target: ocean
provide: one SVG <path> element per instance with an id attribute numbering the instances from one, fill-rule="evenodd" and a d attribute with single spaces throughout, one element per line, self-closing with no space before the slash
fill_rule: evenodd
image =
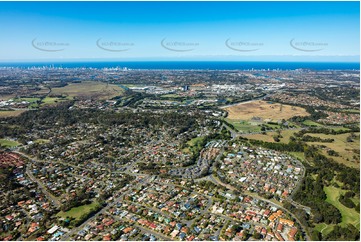
<path id="1" fill-rule="evenodd" d="M 116 67 L 132 69 L 140 69 L 173 70 L 248 70 L 252 69 L 259 70 L 273 70 L 277 69 L 282 70 L 308 69 L 317 70 L 360 70 L 360 63 L 350 62 L 260 62 L 252 61 L 248 62 L 244 61 L 127 61 L 120 61 L 118 62 L 114 61 L 110 62 L 105 61 L 103 62 L 40 62 L 6 63 L 0 63 L 0 67 L 19 67 L 23 68 L 36 67 L 52 67 L 75 68 L 114 68 Z"/>

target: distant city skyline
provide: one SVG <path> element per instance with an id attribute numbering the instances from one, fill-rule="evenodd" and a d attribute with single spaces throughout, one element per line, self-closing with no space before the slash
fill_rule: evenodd
<path id="1" fill-rule="evenodd" d="M 320 61 L 359 62 L 360 44 L 360 2 L 352 2 L 0 2 L 0 25 L 2 33 L 0 39 L 0 62 L 9 61 L 85 61 L 128 60 L 132 61 L 187 60 L 221 61 Z"/>

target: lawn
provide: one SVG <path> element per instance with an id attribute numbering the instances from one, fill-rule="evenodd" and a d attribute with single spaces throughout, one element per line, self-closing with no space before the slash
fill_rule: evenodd
<path id="1" fill-rule="evenodd" d="M 320 127 L 324 125 L 318 123 L 311 120 L 305 120 L 303 123 L 304 125 L 309 126 L 315 126 Z"/>
<path id="2" fill-rule="evenodd" d="M 324 190 L 327 196 L 326 202 L 327 202 L 335 206 L 340 212 L 342 216 L 342 222 L 339 224 L 342 226 L 346 226 L 346 224 L 351 224 L 357 228 L 360 229 L 359 227 L 360 223 L 360 215 L 355 209 L 346 207 L 338 201 L 339 196 L 347 191 L 331 186 L 327 186 L 329 187 L 324 187 Z"/>
<path id="3" fill-rule="evenodd" d="M 354 133 L 358 137 L 352 142 L 347 142 L 347 138 L 350 134 L 348 133 L 335 135 L 317 134 L 313 134 L 307 133 L 307 135 L 318 137 L 325 139 L 331 138 L 335 141 L 330 143 L 320 142 L 307 142 L 307 144 L 312 145 L 323 145 L 330 149 L 331 149 L 339 153 L 340 156 L 338 157 L 328 155 L 326 150 L 323 150 L 323 154 L 333 159 L 338 162 L 354 168 L 360 169 L 359 159 L 357 158 L 355 161 L 354 157 L 356 154 L 352 150 L 356 150 L 359 155 L 360 147 L 360 133 Z"/>
<path id="4" fill-rule="evenodd" d="M 117 96 L 124 94 L 124 89 L 117 85 L 104 83 L 104 82 L 89 81 L 85 81 L 80 83 L 71 83 L 66 86 L 58 88 L 53 88 L 51 94 L 52 95 L 63 95 L 71 97 L 86 98 L 88 99 L 91 98 L 102 100 L 108 99 Z"/>
<path id="5" fill-rule="evenodd" d="M 19 142 L 4 139 L 0 139 L 0 145 L 5 147 L 8 148 L 14 147 L 20 145 L 20 143 L 17 143 Z"/>
<path id="6" fill-rule="evenodd" d="M 228 113 L 228 118 L 235 120 L 250 120 L 255 117 L 258 117 L 264 120 L 275 121 L 286 119 L 286 120 L 294 116 L 308 116 L 309 114 L 305 109 L 300 107 L 276 103 L 272 103 L 264 101 L 250 101 L 224 108 Z"/>
<path id="7" fill-rule="evenodd" d="M 100 205 L 96 202 L 93 202 L 93 203 L 85 205 L 79 206 L 80 207 L 75 207 L 65 212 L 61 211 L 57 214 L 58 217 L 62 217 L 65 218 L 70 217 L 68 218 L 73 218 L 76 220 L 80 219 L 80 217 L 84 214 L 86 214 L 90 212 L 90 210 L 94 208 L 98 205 Z"/>

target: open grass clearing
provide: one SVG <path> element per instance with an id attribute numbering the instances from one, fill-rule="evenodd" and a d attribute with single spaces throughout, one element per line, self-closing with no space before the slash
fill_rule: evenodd
<path id="1" fill-rule="evenodd" d="M 8 110 L 4 111 L 0 111 L 0 118 L 13 117 L 19 116 L 22 113 L 26 111 L 27 110 L 11 110 L 7 111 Z"/>
<path id="2" fill-rule="evenodd" d="M 241 120 L 233 120 L 226 118 L 225 121 L 233 125 L 237 131 L 241 132 L 242 133 L 246 133 L 261 132 L 261 127 L 256 124 L 248 122 L 249 121 Z"/>
<path id="3" fill-rule="evenodd" d="M 15 147 L 21 144 L 19 142 L 5 139 L 0 139 L 0 145 L 4 147 L 9 148 Z"/>
<path id="4" fill-rule="evenodd" d="M 321 152 L 328 157 L 333 159 L 338 162 L 354 168 L 360 169 L 359 159 L 354 160 L 354 156 L 357 154 L 352 150 L 356 150 L 359 155 L 360 147 L 360 133 L 354 133 L 356 137 L 353 142 L 347 142 L 347 137 L 351 136 L 349 133 L 334 135 L 320 134 L 316 134 L 308 133 L 306 134 L 315 137 L 319 137 L 323 139 L 334 139 L 334 142 L 329 143 L 323 142 L 307 142 L 307 144 L 312 145 L 323 145 L 330 149 L 331 149 L 339 153 L 340 156 L 337 157 L 328 155 L 326 149 Z"/>
<path id="5" fill-rule="evenodd" d="M 344 227 L 348 224 L 352 224 L 354 226 L 359 229 L 360 221 L 360 214 L 353 208 L 348 208 L 339 202 L 338 198 L 339 199 L 340 195 L 345 193 L 347 191 L 331 186 L 327 186 L 329 187 L 324 187 L 324 190 L 327 196 L 326 202 L 327 202 L 335 206 L 340 212 L 342 216 L 342 222 L 339 224 Z"/>
<path id="6" fill-rule="evenodd" d="M 316 224 L 315 228 L 314 229 L 320 232 L 324 236 L 328 234 L 333 230 L 334 226 L 335 225 L 332 225 L 324 223 L 319 223 L 321 224 Z"/>
<path id="7" fill-rule="evenodd" d="M 238 119 L 246 120 L 250 120 L 256 117 L 260 118 L 263 120 L 276 121 L 284 119 L 286 120 L 294 116 L 308 116 L 309 114 L 305 109 L 300 107 L 288 105 L 277 103 L 262 101 L 250 101 L 224 108 L 228 113 L 228 119 L 233 119 L 240 120 Z"/>
<path id="8" fill-rule="evenodd" d="M 360 110 L 356 109 L 345 109 L 341 111 L 344 112 L 351 113 L 355 113 L 359 114 L 360 112 Z"/>
<path id="9" fill-rule="evenodd" d="M 32 103 L 36 102 L 40 100 L 40 98 L 32 97 L 25 97 L 23 98 L 17 98 L 13 100 L 16 102 L 26 101 Z"/>
<path id="10" fill-rule="evenodd" d="M 36 143 L 43 144 L 51 142 L 49 141 L 51 140 L 43 139 L 38 139 L 33 141 Z"/>
<path id="11" fill-rule="evenodd" d="M 351 129 L 347 128 L 338 126 L 330 126 L 330 128 L 336 131 L 348 131 Z"/>
<path id="12" fill-rule="evenodd" d="M 98 205 L 97 201 L 89 204 L 76 207 L 73 208 L 65 212 L 61 211 L 57 214 L 58 217 L 67 218 L 67 217 L 76 219 L 76 220 L 80 219 L 81 216 L 88 213 Z"/>
<path id="13" fill-rule="evenodd" d="M 303 152 L 289 152 L 290 155 L 302 161 L 305 161 L 305 157 Z"/>
<path id="14" fill-rule="evenodd" d="M 187 144 L 190 146 L 194 146 L 200 143 L 204 140 L 205 137 L 201 136 L 197 137 L 196 137 L 188 141 Z"/>
<path id="15" fill-rule="evenodd" d="M 164 98 L 177 98 L 182 97 L 177 94 L 166 94 L 159 97 Z"/>
<path id="16" fill-rule="evenodd" d="M 63 95 L 65 96 L 90 99 L 90 98 L 102 100 L 108 99 L 117 96 L 123 95 L 125 90 L 117 85 L 104 83 L 104 82 L 89 81 L 85 81 L 80 83 L 71 83 L 65 87 L 55 88 L 52 89 L 51 95 Z"/>
<path id="17" fill-rule="evenodd" d="M 309 126 L 313 126 L 322 127 L 323 125 L 318 123 L 311 120 L 305 120 L 303 123 L 304 125 Z"/>
<path id="18" fill-rule="evenodd" d="M 9 101 L 7 100 L 14 99 L 16 95 L 16 94 L 0 94 L 0 100 Z"/>
<path id="19" fill-rule="evenodd" d="M 257 134 L 248 134 L 242 135 L 245 137 L 249 139 L 262 140 L 260 141 L 271 142 L 276 142 L 273 137 L 278 135 L 278 133 L 274 131 L 270 132 L 266 132 L 266 134 L 261 134 L 263 133 Z M 282 137 L 281 136 L 279 144 L 280 143 L 289 143 L 290 139 L 290 138 L 294 133 L 299 131 L 301 129 L 293 129 L 291 130 L 281 130 L 280 133 Z"/>
<path id="20" fill-rule="evenodd" d="M 49 96 L 45 97 L 42 101 L 42 106 L 47 105 L 52 105 L 62 102 L 67 101 L 72 99 L 73 98 L 68 96 L 67 98 L 50 97 Z"/>

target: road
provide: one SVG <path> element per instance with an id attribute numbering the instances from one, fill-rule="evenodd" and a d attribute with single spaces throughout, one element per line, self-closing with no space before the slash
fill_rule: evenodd
<path id="1" fill-rule="evenodd" d="M 254 194 L 250 194 L 248 193 L 247 195 L 270 204 L 280 209 L 285 211 L 293 217 L 301 227 L 303 231 L 306 236 L 306 240 L 309 241 L 311 240 L 309 234 L 308 236 L 307 230 L 305 227 L 292 212 L 280 205 L 275 203 L 274 202 L 259 196 Z M 210 175 L 209 177 L 211 181 L 215 182 L 215 184 L 218 184 L 227 188 L 231 190 L 238 190 L 229 184 L 226 184 L 222 182 L 218 179 L 213 177 L 213 175 Z"/>
<path id="2" fill-rule="evenodd" d="M 305 235 L 307 240 L 311 240 L 307 232 L 307 230 L 294 214 L 280 205 L 276 204 L 273 202 L 267 199 L 260 197 L 261 196 L 250 195 L 251 197 L 255 197 L 260 200 L 262 200 L 271 204 L 281 209 L 283 209 L 293 216 L 301 227 Z M 217 179 L 211 175 L 210 175 L 202 179 L 207 179 L 211 181 L 216 184 L 219 184 L 231 190 L 238 190 L 229 184 L 226 184 Z M 297 208 L 305 210 L 308 214 L 311 214 L 311 208 L 302 205 L 292 200 L 292 196 L 294 193 L 294 191 L 291 195 L 291 197 L 287 198 L 287 201 Z M 233 140 L 239 136 L 241 135 L 239 133 L 235 131 L 227 125 L 223 123 L 222 124 L 221 128 L 226 127 L 230 132 Z M 282 129 L 285 130 L 297 130 L 308 129 L 306 128 L 292 128 L 288 129 Z M 303 167 L 302 179 L 304 176 L 305 178 L 305 167 Z M 299 188 L 301 184 L 301 180 L 297 185 L 295 190 L 299 189 Z M 248 134 L 241 134 L 246 136 Z M 262 133 L 260 132 L 254 132 L 257 133 Z M 251 134 L 253 133 L 249 133 L 249 135 Z"/>
<path id="3" fill-rule="evenodd" d="M 145 233 L 152 234 L 165 241 L 171 241 L 171 238 L 166 236 L 165 235 L 153 230 L 151 230 L 142 226 L 138 224 L 135 224 L 135 221 L 133 226 L 137 228 L 143 232 Z M 114 216 L 115 220 L 122 222 L 124 222 L 123 220 L 118 217 Z"/>
<path id="4" fill-rule="evenodd" d="M 128 194 L 131 190 L 129 187 L 129 189 L 116 199 L 111 203 L 108 204 L 99 211 L 93 216 L 89 218 L 85 221 L 79 226 L 75 228 L 74 228 L 68 233 L 62 236 L 61 240 L 65 240 L 68 241 L 72 235 L 76 234 L 81 230 L 83 229 L 85 225 L 97 218 L 99 216 L 105 213 L 111 207 L 122 200 L 123 200 L 123 197 Z M 149 180 L 149 177 L 146 178 L 139 182 L 141 183 L 145 183 L 148 178 Z"/>
<path id="5" fill-rule="evenodd" d="M 37 178 L 35 178 L 30 170 L 30 168 L 28 164 L 26 167 L 26 173 L 33 182 L 37 183 L 39 187 L 40 187 L 42 191 L 52 203 L 52 204 L 58 208 L 60 208 L 61 204 L 58 199 L 53 195 L 47 191 L 47 189 L 44 185 L 44 184 L 40 182 Z"/>

